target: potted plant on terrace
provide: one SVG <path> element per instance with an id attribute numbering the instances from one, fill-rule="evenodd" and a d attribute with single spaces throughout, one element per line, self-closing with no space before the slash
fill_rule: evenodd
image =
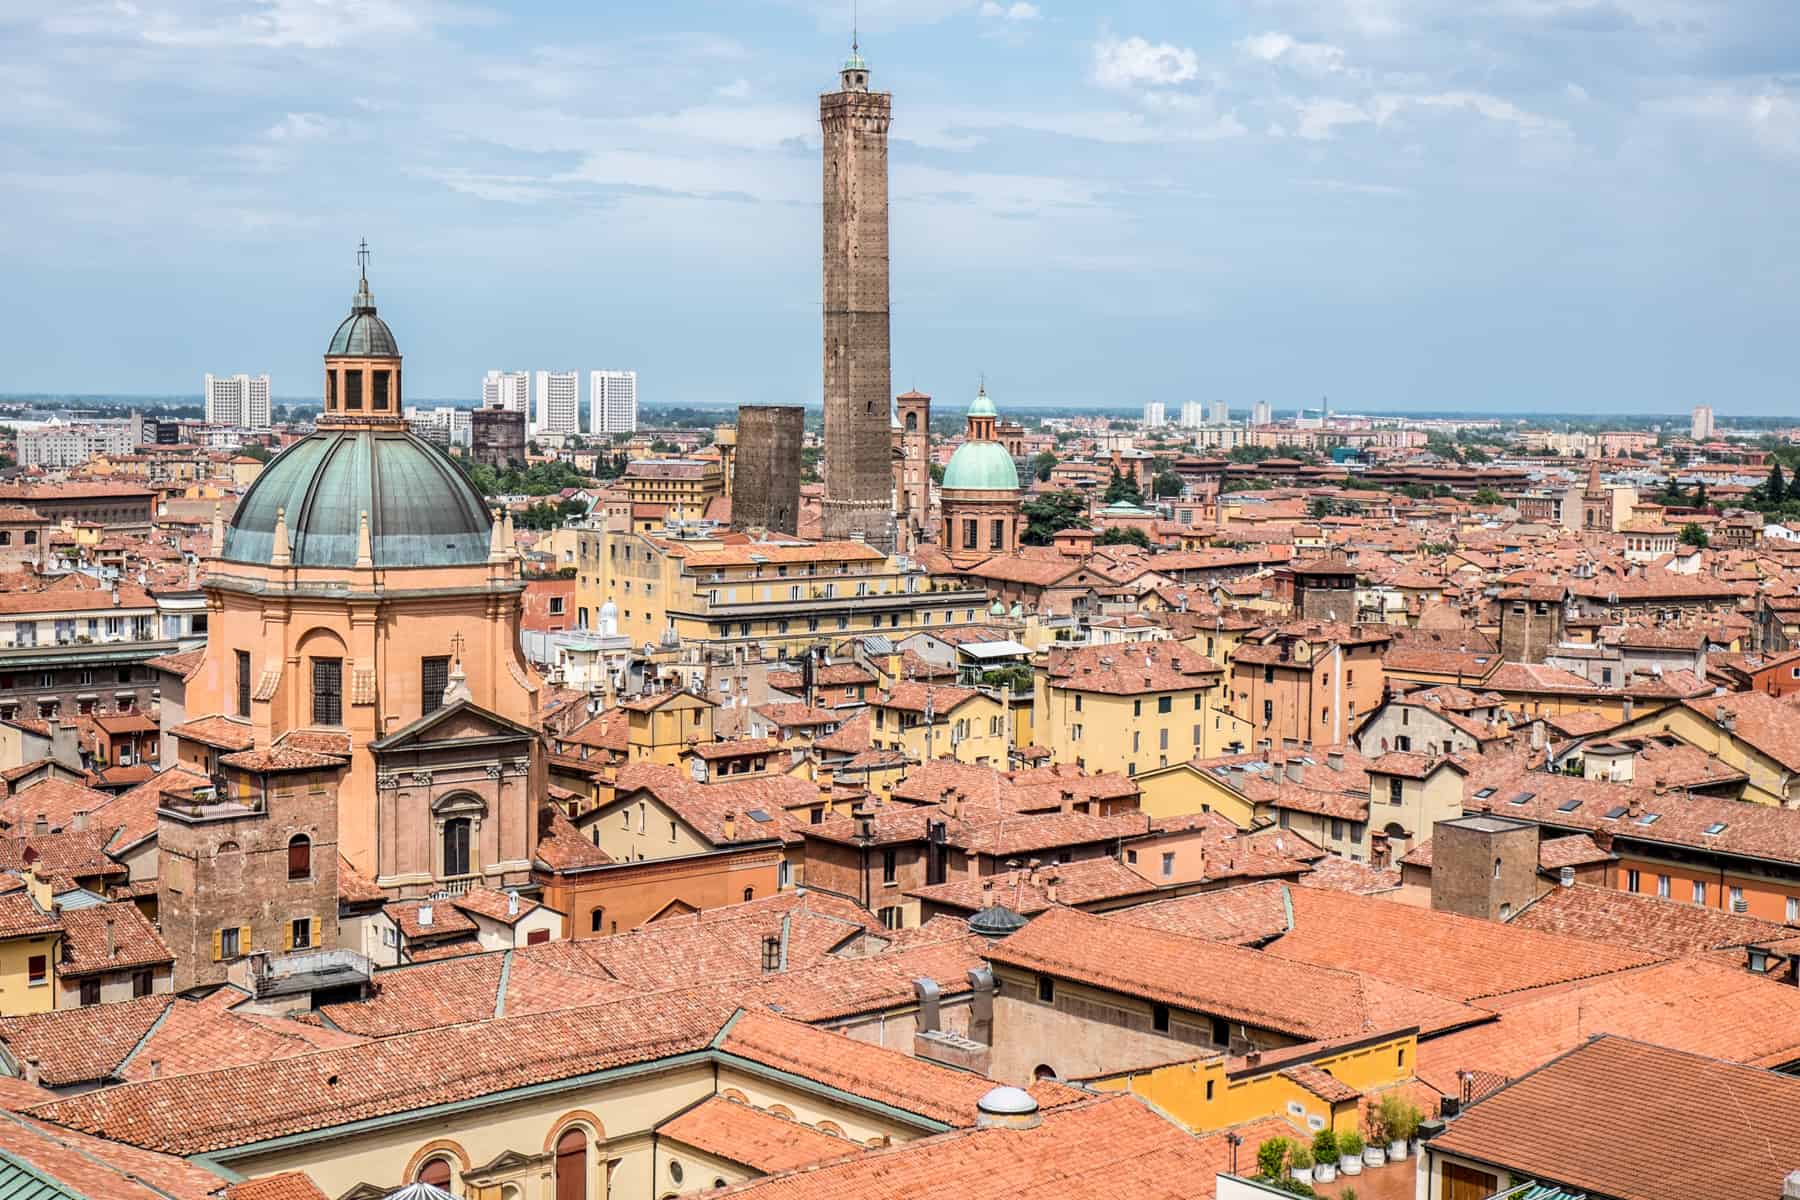
<path id="1" fill-rule="evenodd" d="M 1306 1145 L 1296 1143 L 1289 1154 L 1288 1164 L 1293 1180 L 1309 1185 L 1314 1182 L 1315 1172 L 1313 1155 Z"/>
<path id="2" fill-rule="evenodd" d="M 1383 1118 L 1378 1109 L 1370 1108 L 1365 1110 L 1363 1120 L 1366 1137 L 1362 1157 L 1365 1167 L 1378 1167 L 1384 1165 L 1387 1160 L 1384 1145 L 1387 1139 L 1386 1129 Z"/>
<path id="3" fill-rule="evenodd" d="M 1380 1117 L 1388 1140 L 1387 1155 L 1390 1162 L 1406 1159 L 1409 1149 L 1409 1142 L 1416 1133 L 1421 1119 L 1420 1111 L 1397 1095 L 1390 1094 L 1382 1098 L 1379 1108 Z"/>
<path id="4" fill-rule="evenodd" d="M 1257 1154 L 1258 1169 L 1260 1178 L 1272 1182 L 1278 1182 L 1284 1178 L 1286 1174 L 1291 1144 L 1287 1138 L 1275 1137 L 1264 1142 L 1258 1147 Z"/>
<path id="5" fill-rule="evenodd" d="M 1337 1137 L 1331 1129 L 1325 1128 L 1316 1132 L 1313 1140 L 1311 1154 L 1314 1161 L 1314 1181 L 1320 1183 L 1329 1183 L 1335 1181 L 1338 1173 L 1339 1151 Z"/>
<path id="6" fill-rule="evenodd" d="M 1339 1170 L 1346 1176 L 1360 1175 L 1363 1169 L 1363 1159 L 1364 1143 L 1360 1134 L 1353 1130 L 1337 1135 L 1337 1141 L 1339 1156 Z"/>

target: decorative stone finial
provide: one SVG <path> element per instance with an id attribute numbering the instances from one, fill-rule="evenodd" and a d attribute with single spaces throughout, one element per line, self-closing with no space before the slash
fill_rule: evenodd
<path id="1" fill-rule="evenodd" d="M 288 527 L 285 516 L 285 508 L 278 508 L 273 535 L 273 545 L 271 555 L 271 565 L 279 567 L 289 567 L 292 561 Z"/>
<path id="2" fill-rule="evenodd" d="M 212 521 L 210 555 L 215 558 L 222 556 L 224 536 L 224 521 L 222 513 L 222 504 L 215 502 Z"/>
<path id="3" fill-rule="evenodd" d="M 370 528 L 368 510 L 360 510 L 357 555 L 355 567 L 365 569 L 373 567 Z"/>

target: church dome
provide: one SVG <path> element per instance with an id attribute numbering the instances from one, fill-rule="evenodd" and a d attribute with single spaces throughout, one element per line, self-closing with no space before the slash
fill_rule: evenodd
<path id="1" fill-rule="evenodd" d="M 967 416 L 978 417 L 997 417 L 997 410 L 992 401 L 987 395 L 984 386 L 978 390 L 978 395 L 971 404 L 967 412 Z"/>
<path id="2" fill-rule="evenodd" d="M 292 564 L 299 567 L 353 567 L 358 556 L 360 514 L 369 513 L 371 561 L 378 567 L 437 567 L 486 563 L 490 551 L 491 521 L 480 493 L 442 452 L 403 429 L 327 429 L 317 432 L 287 448 L 266 466 L 239 504 L 224 538 L 224 560 L 267 566 L 272 558 L 278 509 L 285 511 Z"/>
<path id="3" fill-rule="evenodd" d="M 353 300 L 352 312 L 337 327 L 325 352 L 327 356 L 384 357 L 399 357 L 397 342 L 388 325 L 378 316 L 365 276 Z"/>
<path id="4" fill-rule="evenodd" d="M 1010 454 L 998 442 L 966 442 L 955 451 L 945 471 L 942 487 L 949 489 L 990 490 L 1018 490 L 1019 482 L 1016 466 Z"/>

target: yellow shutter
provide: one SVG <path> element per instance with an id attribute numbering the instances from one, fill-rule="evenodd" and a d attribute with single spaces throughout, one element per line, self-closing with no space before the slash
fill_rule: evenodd
<path id="1" fill-rule="evenodd" d="M 251 939 L 251 926 L 241 926 L 239 933 L 239 955 L 246 955 L 252 950 Z"/>
<path id="2" fill-rule="evenodd" d="M 293 924 L 291 920 L 284 923 L 284 930 L 283 934 L 284 944 L 284 951 L 290 951 L 294 948 L 293 939 Z"/>
<path id="3" fill-rule="evenodd" d="M 215 930 L 212 935 L 212 960 L 216 962 L 222 960 L 222 930 Z"/>

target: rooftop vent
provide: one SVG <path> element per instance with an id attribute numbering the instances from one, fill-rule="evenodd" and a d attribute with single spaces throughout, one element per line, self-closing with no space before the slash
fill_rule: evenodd
<path id="1" fill-rule="evenodd" d="M 1023 1130 L 1035 1128 L 1041 1123 L 1038 1104 L 1030 1094 L 1020 1088 L 1002 1085 L 991 1089 L 978 1100 L 978 1127 Z"/>

